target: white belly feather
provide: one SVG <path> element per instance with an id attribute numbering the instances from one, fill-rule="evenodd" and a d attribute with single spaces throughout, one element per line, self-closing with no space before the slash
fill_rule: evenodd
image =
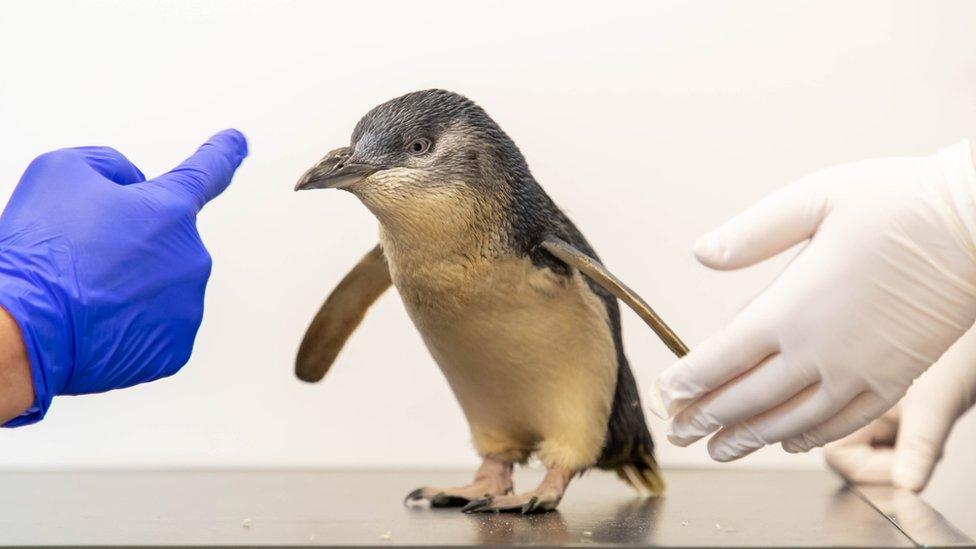
<path id="1" fill-rule="evenodd" d="M 616 354 L 603 303 L 590 290 L 577 272 L 570 280 L 533 266 L 529 259 L 517 257 L 478 261 L 462 265 L 432 261 L 419 268 L 410 268 L 411 261 L 399 261 L 394 250 L 387 251 L 392 275 L 408 312 L 454 392 L 470 424 L 475 445 L 481 454 L 497 454 L 520 460 L 535 450 L 546 465 L 582 469 L 596 462 L 604 442 L 617 374 Z"/>

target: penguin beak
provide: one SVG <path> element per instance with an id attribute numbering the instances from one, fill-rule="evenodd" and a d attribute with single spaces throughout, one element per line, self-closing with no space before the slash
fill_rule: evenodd
<path id="1" fill-rule="evenodd" d="M 365 178 L 382 169 L 378 166 L 357 162 L 352 156 L 352 150 L 348 147 L 343 147 L 329 152 L 325 157 L 303 175 L 295 187 L 296 191 L 312 189 L 329 188 L 343 189 Z"/>

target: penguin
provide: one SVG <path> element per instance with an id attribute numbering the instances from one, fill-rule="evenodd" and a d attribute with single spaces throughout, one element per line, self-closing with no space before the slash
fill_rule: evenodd
<path id="1" fill-rule="evenodd" d="M 479 105 L 458 93 L 435 89 L 405 94 L 373 108 L 355 126 L 349 146 L 332 150 L 300 178 L 295 190 L 338 188 L 354 194 L 379 220 L 379 244 L 361 259 L 330 294 L 308 328 L 297 354 L 296 374 L 302 381 L 320 381 L 372 303 L 391 285 L 396 287 L 410 318 L 450 386 L 470 426 L 472 442 L 483 461 L 469 485 L 451 488 L 425 486 L 406 495 L 406 504 L 462 508 L 463 512 L 544 512 L 556 509 L 573 477 L 593 468 L 612 471 L 643 494 L 658 495 L 664 488 L 636 384 L 623 348 L 618 298 L 635 310 L 675 354 L 682 356 L 688 348 L 638 295 L 609 273 L 583 235 L 537 183 L 517 145 Z M 534 455 L 547 468 L 543 481 L 532 491 L 513 493 L 512 468 Z"/>

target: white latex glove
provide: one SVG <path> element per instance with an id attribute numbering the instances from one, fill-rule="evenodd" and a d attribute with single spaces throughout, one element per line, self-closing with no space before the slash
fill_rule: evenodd
<path id="1" fill-rule="evenodd" d="M 838 166 L 812 174 L 770 196 L 698 241 L 694 251 L 701 262 L 714 269 L 737 269 L 757 263 L 808 239 L 806 245 L 778 278 L 742 310 L 733 321 L 660 375 L 651 393 L 650 405 L 663 418 L 677 413 L 668 438 L 683 447 L 721 428 L 707 446 L 713 459 L 730 462 L 766 445 L 781 442 L 788 452 L 804 451 L 850 434 L 895 405 L 915 379 L 969 328 L 976 317 L 976 174 L 969 145 L 965 141 L 929 157 L 877 159 Z"/>
<path id="2" fill-rule="evenodd" d="M 944 445 L 954 424 L 974 403 L 976 396 L 976 329 L 970 329 L 925 373 L 914 384 L 899 404 L 881 417 L 853 434 L 826 447 L 825 456 L 828 464 L 851 482 L 869 484 L 888 484 L 920 492 L 926 485 L 936 465 L 942 456 Z"/>

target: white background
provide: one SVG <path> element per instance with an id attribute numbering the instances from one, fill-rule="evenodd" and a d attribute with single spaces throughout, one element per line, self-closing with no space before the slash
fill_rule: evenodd
<path id="1" fill-rule="evenodd" d="M 308 386 L 294 379 L 291 361 L 307 323 L 331 287 L 376 239 L 376 221 L 351 195 L 337 192 L 292 193 L 297 177 L 327 150 L 345 144 L 355 123 L 370 107 L 404 92 L 438 86 L 463 93 L 480 102 L 520 145 L 539 181 L 578 223 L 611 268 L 634 287 L 693 345 L 719 327 L 781 268 L 784 258 L 738 273 L 713 273 L 695 263 L 689 250 L 695 237 L 774 189 L 812 170 L 840 162 L 881 155 L 925 154 L 976 133 L 976 2 L 658 2 L 654 3 L 264 2 L 11 2 L 0 12 L 0 189 L 5 200 L 29 160 L 46 149 L 83 144 L 110 144 L 124 151 L 148 176 L 164 172 L 221 127 L 237 126 L 250 138 L 251 152 L 230 189 L 199 216 L 200 230 L 216 261 L 194 358 L 180 376 L 101 397 L 57 398 L 46 421 L 37 426 L 0 433 L 0 467 L 466 467 L 476 464 L 461 413 L 392 291 L 383 297 L 354 336 L 323 383 Z M 957 428 L 929 496 L 938 504 L 976 491 L 976 422 L 971 416 Z M 645 387 L 673 358 L 635 316 L 625 312 L 625 341 L 640 384 Z M 664 465 L 711 465 L 701 444 L 682 450 L 665 444 L 662 423 L 652 420 Z M 820 467 L 820 455 L 790 456 L 775 447 L 733 466 Z"/>

